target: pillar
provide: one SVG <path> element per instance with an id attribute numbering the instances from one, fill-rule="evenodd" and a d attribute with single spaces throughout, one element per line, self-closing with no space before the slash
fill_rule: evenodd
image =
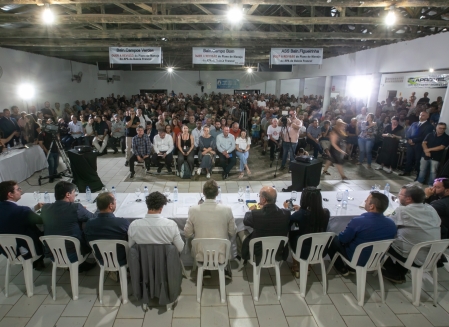
<path id="1" fill-rule="evenodd" d="M 441 111 L 440 116 L 439 122 L 443 122 L 449 125 L 449 86 L 448 88 L 447 86 L 446 91 L 444 98 L 443 106 Z M 447 129 L 446 128 L 446 133 L 449 134 L 449 130 Z"/>
<path id="2" fill-rule="evenodd" d="M 369 114 L 370 113 L 375 113 L 377 106 L 378 99 L 379 95 L 379 91 L 380 87 L 381 79 L 382 74 L 373 74 L 372 76 L 371 87 L 371 91 L 368 97 L 368 103 L 367 105 Z"/>
<path id="3" fill-rule="evenodd" d="M 299 90 L 298 97 L 302 97 L 304 96 L 305 82 L 305 78 L 300 78 L 299 81 Z"/>
<path id="4" fill-rule="evenodd" d="M 325 82 L 324 93 L 323 106 L 321 112 L 323 114 L 327 111 L 330 104 L 331 88 L 332 80 L 332 76 L 326 76 Z"/>
<path id="5" fill-rule="evenodd" d="M 276 98 L 279 99 L 281 94 L 281 79 L 276 79 Z"/>

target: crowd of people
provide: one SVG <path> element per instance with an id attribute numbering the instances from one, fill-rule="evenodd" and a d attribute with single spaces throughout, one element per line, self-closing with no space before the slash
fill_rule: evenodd
<path id="1" fill-rule="evenodd" d="M 279 97 L 269 94 L 228 94 L 214 93 L 199 95 L 174 94 L 173 90 L 170 94 L 152 94 L 134 95 L 130 98 L 113 94 L 108 97 L 89 101 L 76 101 L 73 107 L 66 103 L 63 110 L 58 102 L 53 109 L 48 101 L 39 112 L 33 106 L 29 108 L 30 113 L 20 112 L 17 106 L 4 110 L 0 119 L 0 130 L 3 134 L 0 146 L 17 142 L 41 144 L 45 153 L 52 153 L 52 162 L 57 161 L 57 151 L 50 149 L 50 139 L 41 128 L 47 123 L 57 124 L 59 128 L 59 139 L 66 150 L 76 145 L 89 145 L 95 147 L 100 156 L 105 154 L 109 146 L 115 155 L 120 150 L 125 156 L 125 166 L 130 166 L 130 178 L 135 176 L 135 162 L 144 162 L 147 174 L 153 166 L 161 174 L 164 164 L 170 174 L 175 166 L 176 172 L 187 171 L 190 176 L 205 173 L 208 179 L 218 158 L 224 180 L 228 177 L 238 158 L 240 162 L 239 177 L 252 174 L 248 162 L 250 151 L 259 146 L 261 154 L 265 155 L 269 146 L 269 159 L 271 163 L 278 155 L 281 159 L 280 170 L 288 169 L 287 160 L 291 161 L 308 147 L 315 158 L 322 156 L 327 162 L 322 174 L 329 175 L 328 168 L 331 164 L 336 164 L 342 179 L 347 179 L 342 167 L 345 160 L 354 159 L 358 165 L 366 164 L 368 169 L 372 168 L 373 154 L 380 170 L 390 173 L 398 167 L 398 149 L 405 139 L 406 157 L 404 172 L 400 175 L 410 175 L 415 169 L 418 181 L 431 183 L 445 147 L 449 145 L 449 138 L 444 132 L 446 125 L 438 122 L 442 106 L 441 96 L 431 103 L 427 93 L 417 101 L 414 91 L 409 98 L 388 98 L 369 110 L 361 100 L 345 97 L 332 98 L 328 108 L 322 108 L 323 97 L 311 95 L 298 98 L 284 93 Z M 50 174 L 56 174 L 53 162 Z M 195 158 L 199 161 L 195 169 Z"/>
<path id="2" fill-rule="evenodd" d="M 130 223 L 127 219 L 115 217 L 116 201 L 114 194 L 107 191 L 99 194 L 96 199 L 97 212 L 91 212 L 76 201 L 75 184 L 64 181 L 55 184 L 54 192 L 56 201 L 52 203 L 39 203 L 33 208 L 17 205 L 23 193 L 15 181 L 0 182 L 0 234 L 14 234 L 27 235 L 33 239 L 37 254 L 43 256 L 33 264 L 36 270 L 45 268 L 44 257 L 53 258 L 47 246 L 38 240 L 41 235 L 55 235 L 76 237 L 80 242 L 80 249 L 83 256 L 93 251 L 100 263 L 102 256 L 89 246 L 88 242 L 98 240 L 117 240 L 128 241 L 131 248 L 135 244 L 173 244 L 180 254 L 186 245 L 176 222 L 162 215 L 162 211 L 168 200 L 161 192 L 152 192 L 145 199 L 148 211 L 144 218 L 134 220 Z M 217 182 L 212 179 L 203 184 L 204 201 L 189 208 L 187 220 L 184 227 L 185 238 L 204 239 L 226 239 L 236 237 L 238 255 L 235 259 L 243 265 L 250 259 L 249 243 L 254 238 L 276 236 L 288 236 L 290 248 L 294 253 L 298 247 L 298 240 L 302 235 L 327 232 L 330 215 L 329 210 L 323 207 L 323 200 L 320 190 L 314 187 L 308 187 L 303 190 L 299 204 L 290 209 L 287 200 L 281 208 L 276 205 L 277 193 L 274 187 L 265 186 L 260 189 L 257 205 L 250 206 L 243 219 L 244 228 L 237 229 L 231 207 L 216 201 L 219 191 Z M 400 205 L 388 218 L 384 214 L 390 204 L 386 194 L 375 191 L 370 192 L 365 201 L 365 213 L 353 218 L 342 232 L 323 250 L 323 256 L 329 254 L 331 258 L 338 254 L 351 260 L 357 246 L 363 243 L 394 239 L 388 254 L 405 263 L 413 245 L 422 242 L 448 239 L 449 217 L 449 178 L 435 179 L 433 186 L 424 189 L 416 184 L 403 185 L 398 195 Z M 398 263 L 388 259 L 383 266 L 383 276 L 395 283 L 404 283 L 407 270 Z M 334 266 L 342 276 L 355 272 L 338 257 Z M 307 238 L 301 245 L 301 253 L 296 254 L 303 259 L 307 259 L 311 250 L 311 239 Z M 281 244 L 276 253 L 277 260 L 286 260 L 289 254 L 289 244 Z M 194 245 L 191 249 L 192 256 L 199 262 L 205 261 L 201 246 Z M 32 253 L 27 243 L 19 243 L 20 251 L 25 260 Z M 74 262 L 78 260 L 75 248 L 70 243 L 67 247 L 69 261 Z M 254 259 L 257 265 L 262 255 L 261 243 L 255 243 Z M 370 249 L 361 253 L 358 266 L 365 265 L 370 255 Z M 80 272 L 92 269 L 96 263 L 86 261 L 79 266 Z M 427 250 L 423 249 L 414 261 L 418 266 L 424 262 Z M 118 260 L 121 265 L 126 265 L 126 254 L 122 248 L 118 253 Z M 293 274 L 299 277 L 298 262 L 294 260 L 291 268 Z M 225 247 L 219 251 L 218 262 L 225 263 Z M 225 272 L 227 278 L 233 278 L 228 265 Z M 210 277 L 210 271 L 205 273 L 204 278 Z M 43 224 L 43 231 L 35 225 Z M 35 212 L 41 208 L 40 215 Z M 445 261 L 443 255 L 440 264 Z"/>

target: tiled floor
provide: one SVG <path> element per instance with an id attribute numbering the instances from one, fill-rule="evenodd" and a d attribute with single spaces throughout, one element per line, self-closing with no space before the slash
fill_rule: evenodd
<path id="1" fill-rule="evenodd" d="M 274 270 L 262 270 L 259 302 L 253 302 L 252 266 L 248 266 L 239 270 L 234 266 L 232 281 L 226 280 L 226 304 L 220 303 L 218 276 L 214 271 L 211 279 L 204 281 L 201 303 L 196 302 L 196 274 L 188 270 L 189 278 L 183 279 L 181 295 L 173 311 L 168 311 L 163 307 L 152 306 L 149 311 L 144 312 L 140 303 L 130 294 L 130 304 L 120 305 L 120 286 L 110 279 L 105 279 L 103 306 L 98 300 L 98 285 L 99 267 L 79 276 L 79 300 L 72 302 L 71 295 L 70 278 L 67 271 L 58 270 L 57 285 L 57 298 L 54 302 L 51 295 L 51 267 L 49 263 L 43 272 L 34 271 L 34 297 L 26 297 L 23 275 L 19 266 L 12 267 L 9 288 L 9 296 L 5 297 L 4 289 L 6 260 L 0 257 L 0 327 L 42 326 L 47 327 L 56 326 L 147 327 L 152 326 L 161 327 L 220 326 L 231 327 L 281 327 L 285 326 L 294 327 L 339 327 L 404 326 L 408 327 L 449 326 L 449 274 L 445 268 L 439 269 L 439 304 L 435 307 L 432 302 L 433 290 L 432 276 L 425 274 L 420 307 L 414 307 L 411 303 L 411 282 L 409 278 L 405 284 L 397 285 L 385 281 L 386 303 L 381 304 L 378 278 L 368 275 L 364 307 L 358 307 L 356 299 L 357 286 L 355 276 L 342 277 L 331 272 L 328 276 L 328 294 L 324 296 L 319 267 L 314 267 L 307 279 L 307 291 L 305 299 L 299 295 L 299 280 L 292 276 L 286 263 L 281 266 L 282 295 L 280 302 L 276 295 Z M 129 171 L 123 165 L 123 159 L 109 155 L 98 159 L 101 180 L 109 187 L 115 186 L 118 192 L 133 192 L 136 187 L 144 186 L 142 182 L 122 182 Z M 384 185 L 386 180 L 373 181 L 355 180 L 344 182 L 335 180 L 328 180 L 320 184 L 321 190 L 349 189 L 353 191 L 368 190 L 374 183 Z M 278 189 L 290 185 L 290 181 L 243 181 L 219 181 L 223 192 L 236 192 L 239 185 L 249 185 L 255 193 L 264 185 L 275 185 Z M 177 185 L 181 192 L 200 192 L 204 181 L 188 182 L 166 182 L 144 183 L 153 191 Z M 23 181 L 20 186 L 27 193 L 38 189 L 52 191 L 54 183 L 34 187 Z M 392 192 L 397 192 L 402 184 L 400 180 L 390 181 Z M 37 174 L 27 181 L 37 185 Z"/>

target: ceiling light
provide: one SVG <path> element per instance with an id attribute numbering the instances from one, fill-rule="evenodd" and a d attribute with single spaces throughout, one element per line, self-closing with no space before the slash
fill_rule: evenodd
<path id="1" fill-rule="evenodd" d="M 434 72 L 434 69 L 433 68 L 429 68 L 429 72 L 432 73 Z"/>
<path id="2" fill-rule="evenodd" d="M 48 4 L 47 4 L 43 12 L 42 17 L 43 20 L 45 24 L 53 24 L 55 17 Z"/>
<path id="3" fill-rule="evenodd" d="M 17 92 L 20 97 L 25 100 L 33 98 L 35 93 L 34 87 L 30 84 L 22 84 L 18 86 Z"/>
<path id="4" fill-rule="evenodd" d="M 168 39 L 164 37 L 162 37 L 161 40 L 166 42 L 167 40 L 168 42 Z"/>
<path id="5" fill-rule="evenodd" d="M 395 24 L 396 20 L 396 16 L 394 10 L 394 8 L 390 8 L 390 9 L 385 19 L 385 23 L 387 26 L 391 26 Z"/>
<path id="6" fill-rule="evenodd" d="M 168 67 L 167 70 L 168 73 L 173 73 L 174 69 L 172 67 Z"/>
<path id="7" fill-rule="evenodd" d="M 247 69 L 247 73 L 253 73 L 253 69 L 250 67 L 248 68 Z"/>
<path id="8" fill-rule="evenodd" d="M 235 7 L 229 10 L 227 14 L 228 20 L 232 23 L 236 23 L 240 22 L 243 18 L 243 13 L 242 9 Z"/>

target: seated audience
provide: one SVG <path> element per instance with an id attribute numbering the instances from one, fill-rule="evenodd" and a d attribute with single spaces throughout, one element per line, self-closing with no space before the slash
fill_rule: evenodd
<path id="1" fill-rule="evenodd" d="M 433 187 L 429 187 L 424 190 L 426 198 L 425 202 L 430 204 L 437 212 L 441 220 L 441 232 L 442 238 L 446 239 L 449 238 L 449 178 L 438 178 L 434 180 Z"/>
<path id="2" fill-rule="evenodd" d="M 214 137 L 210 133 L 210 128 L 206 125 L 203 129 L 203 135 L 199 138 L 198 159 L 200 165 L 197 172 L 198 176 L 202 173 L 202 169 L 206 169 L 206 178 L 209 179 L 215 162 L 216 154 L 216 141 Z"/>
<path id="3" fill-rule="evenodd" d="M 239 123 L 236 122 L 232 124 L 232 128 L 230 130 L 230 134 L 234 136 L 234 139 L 236 139 L 240 136 L 241 130 L 239 128 Z"/>
<path id="4" fill-rule="evenodd" d="M 174 244 L 180 253 L 184 247 L 184 243 L 182 239 L 176 222 L 170 219 L 165 218 L 162 214 L 162 209 L 167 203 L 167 198 L 161 193 L 156 191 L 151 193 L 146 197 L 145 202 L 148 210 L 147 213 L 143 219 L 135 219 L 129 226 L 128 232 L 129 242 L 129 246 L 131 247 L 135 244 Z"/>
<path id="5" fill-rule="evenodd" d="M 85 145 L 90 146 L 92 146 L 93 139 L 95 138 L 95 133 L 94 118 L 89 116 L 87 124 L 84 127 L 84 141 Z"/>
<path id="6" fill-rule="evenodd" d="M 406 261 L 412 247 L 420 242 L 439 240 L 441 239 L 441 220 L 437 212 L 431 205 L 423 203 L 425 199 L 425 191 L 420 187 L 413 184 L 409 184 L 402 187 L 398 195 L 400 206 L 391 214 L 391 218 L 397 226 L 397 234 L 388 252 L 395 258 L 403 262 Z M 385 263 L 382 269 L 383 277 L 395 283 L 401 283 L 405 282 L 405 275 L 408 270 L 396 262 L 395 264 L 390 257 Z M 422 265 L 427 256 L 428 250 L 422 249 L 418 254 L 414 262 L 418 266 Z"/>
<path id="7" fill-rule="evenodd" d="M 245 129 L 241 130 L 240 135 L 236 140 L 235 142 L 236 146 L 236 154 L 240 161 L 240 173 L 239 178 L 243 178 L 244 174 L 244 169 L 246 169 L 247 175 L 251 175 L 251 172 L 249 168 L 247 163 L 249 155 L 249 151 L 251 143 L 251 139 L 247 133 L 248 132 Z"/>
<path id="8" fill-rule="evenodd" d="M 99 156 L 103 155 L 105 150 L 106 152 L 107 150 L 107 145 L 109 137 L 109 127 L 107 123 L 103 120 L 101 116 L 95 116 L 95 125 L 94 123 L 95 137 L 92 143 L 95 148 L 97 149 L 98 153 Z M 99 142 L 102 142 L 102 145 L 100 146 Z"/>
<path id="9" fill-rule="evenodd" d="M 150 173 L 150 167 L 151 155 L 153 146 L 148 135 L 144 133 L 144 128 L 141 126 L 136 127 L 137 135 L 132 138 L 132 146 L 133 154 L 130 158 L 129 162 L 130 170 L 130 178 L 133 178 L 135 174 L 134 166 L 136 161 L 145 163 L 146 173 Z"/>
<path id="10" fill-rule="evenodd" d="M 218 238 L 225 239 L 232 238 L 236 232 L 236 227 L 234 218 L 232 213 L 232 209 L 228 206 L 217 203 L 215 199 L 218 194 L 218 186 L 215 180 L 208 180 L 203 187 L 203 193 L 206 198 L 204 202 L 198 205 L 189 207 L 188 219 L 184 228 L 186 239 L 193 236 L 196 238 Z M 200 248 L 192 247 L 192 255 L 201 263 L 204 259 L 203 254 Z M 219 263 L 225 263 L 225 248 L 219 254 Z M 226 278 L 232 278 L 231 272 L 229 266 L 225 271 Z M 204 271 L 204 278 L 210 278 L 210 271 Z"/>
<path id="11" fill-rule="evenodd" d="M 178 142 L 177 140 L 178 147 L 178 157 L 177 161 L 178 167 L 178 172 L 181 172 L 181 169 L 184 162 L 187 162 L 192 176 L 195 174 L 194 169 L 194 150 L 195 144 L 193 135 L 189 131 L 187 126 L 183 125 L 182 129 L 182 133 L 178 135 Z"/>
<path id="12" fill-rule="evenodd" d="M 82 145 L 83 141 L 84 130 L 83 129 L 82 124 L 79 120 L 78 122 L 77 116 L 73 115 L 71 117 L 71 121 L 68 125 L 68 135 L 64 138 L 61 140 L 66 149 L 69 150 L 74 144 L 77 145 Z"/>
<path id="13" fill-rule="evenodd" d="M 196 128 L 194 128 L 191 132 L 192 137 L 193 135 L 194 143 L 194 155 L 197 155 L 198 151 L 199 139 L 201 137 L 202 133 L 202 122 L 199 118 L 197 121 L 196 119 Z"/>
<path id="14" fill-rule="evenodd" d="M 223 169 L 222 176 L 223 180 L 227 179 L 231 170 L 235 165 L 236 161 L 235 146 L 235 141 L 234 136 L 229 134 L 229 127 L 223 127 L 223 133 L 217 136 L 216 144 L 221 165 Z"/>
<path id="15" fill-rule="evenodd" d="M 111 133 L 110 137 L 108 141 L 108 145 L 114 150 L 114 154 L 118 153 L 117 145 L 117 141 L 121 146 L 121 150 L 124 155 L 126 146 L 125 133 L 125 126 L 124 122 L 120 120 L 119 116 L 116 114 L 114 114 L 111 129 Z"/>
<path id="16" fill-rule="evenodd" d="M 212 137 L 216 140 L 218 135 L 223 133 L 222 128 L 221 122 L 217 120 L 214 125 L 215 126 L 210 128 L 210 133 Z"/>
<path id="17" fill-rule="evenodd" d="M 153 146 L 154 152 L 152 157 L 152 161 L 153 165 L 158 167 L 157 173 L 161 173 L 163 165 L 165 164 L 169 173 L 172 173 L 172 169 L 171 167 L 173 160 L 173 151 L 174 147 L 173 143 L 173 139 L 171 136 L 167 137 L 165 132 L 165 128 L 158 129 L 158 135 L 155 136 L 153 140 L 154 142 Z M 164 162 L 160 162 L 160 160 Z"/>
<path id="18" fill-rule="evenodd" d="M 397 229 L 393 220 L 387 217 L 383 214 L 388 207 L 389 203 L 387 196 L 379 192 L 371 192 L 365 201 L 365 207 L 366 213 L 352 219 L 348 224 L 345 230 L 341 232 L 338 236 L 334 238 L 329 248 L 328 252 L 331 259 L 338 252 L 349 260 L 352 260 L 354 252 L 357 246 L 364 243 L 392 239 L 395 237 Z M 334 267 L 343 277 L 349 274 L 348 268 L 340 257 L 335 262 Z M 371 255 L 371 249 L 364 249 L 360 255 L 357 265 L 364 266 Z"/>

